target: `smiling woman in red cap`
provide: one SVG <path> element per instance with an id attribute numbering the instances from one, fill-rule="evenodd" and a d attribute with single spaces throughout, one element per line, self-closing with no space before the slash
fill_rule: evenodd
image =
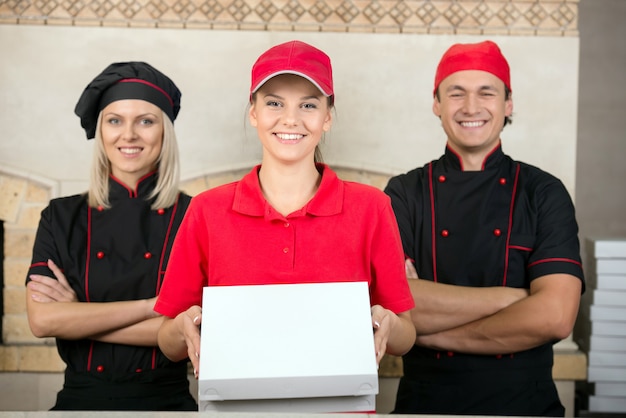
<path id="1" fill-rule="evenodd" d="M 398 355 L 405 353 L 413 345 L 415 334 L 407 312 L 414 306 L 405 276 L 400 238 L 389 198 L 373 187 L 340 180 L 328 166 L 316 161 L 316 149 L 322 137 L 331 127 L 334 93 L 330 58 L 317 48 L 299 41 L 292 41 L 275 46 L 261 55 L 253 66 L 250 94 L 249 120 L 256 129 L 263 149 L 262 162 L 240 181 L 207 191 L 194 198 L 176 239 L 161 293 L 154 310 L 168 317 L 159 331 L 159 346 L 175 362 L 189 357 L 198 371 L 199 336 L 202 290 L 204 286 L 363 281 L 368 283 L 371 291 L 372 315 L 377 362 L 387 352 Z"/>
<path id="2" fill-rule="evenodd" d="M 445 52 L 437 68 L 434 89 L 433 112 L 440 120 L 447 139 L 445 153 L 440 159 L 390 180 L 385 190 L 391 197 L 407 258 L 407 274 L 416 305 L 411 315 L 417 332 L 416 346 L 403 357 L 404 374 L 400 382 L 394 412 L 404 414 L 563 416 L 564 412 L 552 378 L 553 344 L 571 334 L 584 284 L 573 204 L 563 184 L 553 176 L 535 167 L 513 160 L 503 153 L 500 136 L 504 126 L 510 122 L 513 106 L 509 65 L 496 44 L 490 41 L 454 45 Z"/>
<path id="3" fill-rule="evenodd" d="M 178 190 L 178 148 L 173 123 L 179 111 L 181 92 L 167 76 L 145 62 L 121 62 L 110 65 L 85 88 L 75 108 L 88 139 L 95 138 L 93 163 L 89 189 L 87 193 L 52 200 L 42 213 L 27 279 L 27 308 L 29 324 L 36 337 L 55 337 L 59 353 L 66 366 L 64 387 L 58 394 L 54 410 L 197 410 L 197 405 L 189 390 L 186 362 L 172 362 L 157 348 L 157 331 L 163 319 L 153 309 L 175 234 L 191 199 Z"/>

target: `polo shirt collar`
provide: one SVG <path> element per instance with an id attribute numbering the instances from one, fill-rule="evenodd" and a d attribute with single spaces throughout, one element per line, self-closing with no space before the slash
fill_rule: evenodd
<path id="1" fill-rule="evenodd" d="M 321 181 L 318 189 L 313 198 L 299 211 L 295 212 L 292 216 L 309 214 L 315 216 L 331 216 L 341 212 L 343 205 L 344 185 L 342 181 L 337 177 L 336 173 L 325 164 L 318 163 L 317 167 L 321 174 Z M 237 183 L 233 205 L 233 210 L 240 213 L 251 216 L 264 216 L 272 218 L 275 216 L 280 216 L 269 204 L 264 197 L 261 190 L 258 175 L 261 165 L 257 165 Z"/>

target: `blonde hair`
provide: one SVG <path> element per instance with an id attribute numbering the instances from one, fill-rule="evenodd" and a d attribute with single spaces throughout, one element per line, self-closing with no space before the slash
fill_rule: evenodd
<path id="1" fill-rule="evenodd" d="M 176 201 L 179 191 L 180 166 L 177 140 L 173 124 L 167 115 L 163 112 L 162 117 L 164 127 L 161 151 L 157 163 L 157 180 L 155 188 L 147 198 L 147 200 L 157 197 L 150 207 L 153 209 L 166 208 L 172 206 Z M 111 173 L 111 165 L 105 151 L 101 132 L 102 113 L 99 114 L 96 129 L 95 142 L 88 195 L 88 204 L 92 207 L 110 208 L 109 193 L 109 180 Z"/>

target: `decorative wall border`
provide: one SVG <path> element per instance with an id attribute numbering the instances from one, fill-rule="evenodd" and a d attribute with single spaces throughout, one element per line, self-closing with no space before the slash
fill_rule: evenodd
<path id="1" fill-rule="evenodd" d="M 344 32 L 497 35 L 558 36 L 578 36 L 578 0 L 49 0 L 0 0 L 0 24 L 18 24 L 129 27 L 234 30 Z"/>

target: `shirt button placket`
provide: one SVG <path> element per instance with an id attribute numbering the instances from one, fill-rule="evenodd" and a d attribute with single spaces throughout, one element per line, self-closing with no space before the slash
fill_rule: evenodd
<path id="1" fill-rule="evenodd" d="M 283 224 L 284 228 L 288 229 L 290 226 L 290 225 L 289 221 L 285 221 Z M 283 248 L 283 252 L 284 254 L 288 254 L 289 252 L 289 248 L 288 246 Z"/>
<path id="2" fill-rule="evenodd" d="M 294 234 L 293 227 L 292 223 L 288 220 L 284 220 L 282 224 L 285 232 L 284 235 L 286 245 L 282 248 L 282 252 L 285 256 L 285 268 L 293 268 L 294 262 L 294 256 L 295 252 L 293 251 L 295 243 L 295 239 Z"/>

